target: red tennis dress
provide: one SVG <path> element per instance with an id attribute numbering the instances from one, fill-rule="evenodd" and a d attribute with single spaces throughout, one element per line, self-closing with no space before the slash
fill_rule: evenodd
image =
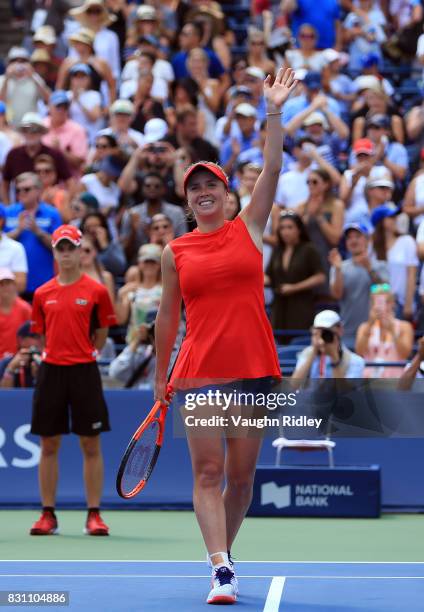
<path id="1" fill-rule="evenodd" d="M 265 312 L 264 300 L 262 255 L 254 243 L 243 220 L 239 216 L 233 221 L 226 221 L 222 227 L 212 232 L 202 233 L 197 229 L 170 242 L 170 247 L 173 251 L 182 294 L 186 309 L 187 327 L 185 336 L 172 373 L 170 382 L 176 390 L 238 379 L 255 379 L 269 376 L 282 379 L 271 326 Z"/>

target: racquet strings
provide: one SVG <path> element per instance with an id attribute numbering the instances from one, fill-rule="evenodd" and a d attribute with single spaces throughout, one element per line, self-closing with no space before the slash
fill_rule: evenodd
<path id="1" fill-rule="evenodd" d="M 131 447 L 123 473 L 121 482 L 121 486 L 123 493 L 130 493 L 134 488 L 138 486 L 140 482 L 148 478 L 156 460 L 158 449 L 156 442 L 159 434 L 160 427 L 158 421 L 154 420 L 144 431 L 138 440 Z"/>

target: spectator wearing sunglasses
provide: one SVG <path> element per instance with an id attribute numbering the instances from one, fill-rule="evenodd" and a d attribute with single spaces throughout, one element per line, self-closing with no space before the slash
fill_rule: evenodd
<path id="1" fill-rule="evenodd" d="M 51 243 L 51 236 L 55 229 L 61 225 L 62 221 L 59 212 L 53 207 L 41 200 L 42 184 L 36 173 L 24 172 L 16 178 L 16 189 L 17 203 L 6 208 L 6 224 L 4 230 L 8 237 L 17 240 L 25 247 L 28 263 L 28 271 L 26 292 L 22 294 L 24 298 L 30 300 L 36 288 L 53 277 L 53 259 Z"/>
<path id="2" fill-rule="evenodd" d="M 94 146 L 90 151 L 88 158 L 88 171 L 95 172 L 99 169 L 102 160 L 110 155 L 119 155 L 120 149 L 116 139 L 113 134 L 104 133 L 101 131 L 96 134 Z"/>
<path id="3" fill-rule="evenodd" d="M 318 49 L 323 49 L 335 47 L 340 47 L 341 41 L 339 40 L 340 18 L 340 2 L 337 0 L 321 0 L 315 3 L 310 0 L 283 0 L 281 4 L 281 9 L 283 13 L 290 17 L 291 28 L 294 36 L 298 36 L 300 29 L 305 22 L 309 23 L 313 27 L 317 33 L 317 41 L 316 45 Z"/>
<path id="4" fill-rule="evenodd" d="M 63 220 L 67 223 L 71 217 L 70 202 L 71 195 L 69 190 L 62 187 L 59 183 L 56 169 L 53 158 L 48 155 L 42 154 L 35 159 L 34 170 L 41 182 L 43 190 L 41 196 L 41 200 L 55 207 L 59 212 Z"/>
<path id="5" fill-rule="evenodd" d="M 122 172 L 118 182 L 118 184 L 123 193 L 129 196 L 130 202 L 134 205 L 144 201 L 143 185 L 145 175 L 150 172 L 156 172 L 161 176 L 165 184 L 165 194 L 164 199 L 168 202 L 182 206 L 183 202 L 182 197 L 177 193 L 175 175 L 176 168 L 183 164 L 176 155 L 175 147 L 170 143 L 164 140 L 162 135 L 158 133 L 157 137 L 134 151 Z M 156 123 L 163 120 L 153 119 Z"/>
<path id="6" fill-rule="evenodd" d="M 316 168 L 310 172 L 307 180 L 307 184 L 309 189 L 309 195 L 306 201 L 298 207 L 296 211 L 301 217 L 313 242 L 320 253 L 322 265 L 328 280 L 330 265 L 329 267 L 328 256 L 330 249 L 338 245 L 343 233 L 344 217 L 344 205 L 342 201 L 334 196 L 332 189 L 333 186 L 331 176 L 323 168 Z M 328 286 L 322 288 L 327 295 L 328 293 Z"/>
<path id="7" fill-rule="evenodd" d="M 185 215 L 182 208 L 169 203 L 165 199 L 165 184 L 161 174 L 150 172 L 145 175 L 143 183 L 143 201 L 124 213 L 121 229 L 121 239 L 128 259 L 133 260 L 140 246 L 148 241 L 148 229 L 152 221 L 153 216 L 161 213 L 167 215 L 172 223 L 176 238 L 187 232 L 187 224 Z"/>
<path id="8" fill-rule="evenodd" d="M 317 49 L 317 31 L 313 26 L 305 22 L 300 28 L 297 36 L 299 45 L 299 48 L 287 50 L 285 54 L 285 61 L 286 65 L 296 70 L 303 69 L 321 72 L 325 64 L 325 60 L 322 52 Z"/>

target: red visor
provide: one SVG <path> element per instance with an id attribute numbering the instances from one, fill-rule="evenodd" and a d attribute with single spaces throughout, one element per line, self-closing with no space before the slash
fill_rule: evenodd
<path id="1" fill-rule="evenodd" d="M 204 169 L 212 173 L 220 180 L 224 183 L 226 189 L 228 190 L 228 181 L 227 177 L 224 172 L 220 166 L 212 162 L 205 162 L 201 161 L 190 166 L 186 171 L 184 175 L 183 182 L 184 193 L 186 194 L 187 188 L 187 184 L 188 180 L 193 173 L 194 172 L 200 169 Z"/>
<path id="2" fill-rule="evenodd" d="M 52 237 L 52 245 L 53 249 L 59 242 L 63 240 L 67 240 L 76 246 L 80 246 L 81 242 L 82 235 L 80 231 L 77 227 L 70 225 L 62 225 L 54 231 Z"/>

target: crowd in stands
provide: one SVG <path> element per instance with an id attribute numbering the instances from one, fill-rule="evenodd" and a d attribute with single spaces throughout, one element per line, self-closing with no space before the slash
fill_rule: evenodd
<path id="1" fill-rule="evenodd" d="M 277 340 L 284 347 L 312 330 L 311 347 L 320 343 L 315 331 L 330 328 L 341 338 L 355 376 L 397 377 L 413 354 L 415 340 L 424 329 L 424 81 L 424 12 L 422 0 L 257 0 L 219 3 L 213 0 L 150 0 L 144 3 L 120 0 L 49 1 L 13 3 L 15 27 L 22 27 L 22 46 L 9 49 L 0 81 L 0 361 L 0 387 L 3 368 L 30 338 L 25 327 L 34 290 L 55 275 L 50 235 L 62 222 L 78 226 L 83 233 L 82 270 L 108 288 L 121 327 L 114 330 L 101 359 L 110 362 L 109 375 L 126 386 L 150 385 L 154 371 L 153 322 L 161 296 L 160 260 L 162 248 L 171 240 L 195 228 L 186 208 L 182 181 L 185 169 L 193 162 L 207 160 L 220 163 L 231 180 L 225 218 L 231 220 L 248 204 L 263 163 L 266 111 L 262 90 L 264 78 L 282 66 L 294 68 L 299 85 L 283 107 L 284 156 L 273 208 L 264 237 L 264 297 Z M 295 373 L 321 369 L 312 350 L 300 354 Z M 315 323 L 322 310 L 324 327 Z"/>

